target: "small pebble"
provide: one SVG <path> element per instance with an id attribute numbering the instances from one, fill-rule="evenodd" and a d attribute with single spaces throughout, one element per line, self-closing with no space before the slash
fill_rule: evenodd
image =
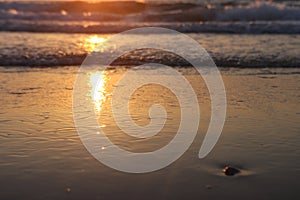
<path id="1" fill-rule="evenodd" d="M 66 192 L 70 193 L 71 192 L 71 188 L 67 187 L 69 188 L 66 188 Z"/>
<path id="2" fill-rule="evenodd" d="M 236 168 L 230 166 L 226 166 L 223 170 L 223 171 L 225 174 L 225 175 L 229 176 L 233 176 L 238 173 L 240 173 L 240 170 Z"/>
<path id="3" fill-rule="evenodd" d="M 206 185 L 206 187 L 205 185 L 206 189 L 210 190 L 211 188 L 212 190 L 212 186 L 210 185 Z"/>

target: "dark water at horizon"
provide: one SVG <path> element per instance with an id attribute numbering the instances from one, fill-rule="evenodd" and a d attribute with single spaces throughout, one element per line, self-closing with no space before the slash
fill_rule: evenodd
<path id="1" fill-rule="evenodd" d="M 82 1 L 36 1 L 32 2 L 20 1 L 0 2 L 0 31 L 8 31 L 49 32 L 84 33 L 112 33 L 124 31 L 133 27 L 150 26 L 161 26 L 174 29 L 181 32 L 198 33 L 206 32 L 215 33 L 247 33 L 251 34 L 264 33 L 272 33 L 295 34 L 300 33 L 300 5 L 298 1 L 238 1 L 216 0 L 214 1 L 156 1 L 136 2 L 132 1 L 112 2 L 95 2 L 91 3 Z"/>

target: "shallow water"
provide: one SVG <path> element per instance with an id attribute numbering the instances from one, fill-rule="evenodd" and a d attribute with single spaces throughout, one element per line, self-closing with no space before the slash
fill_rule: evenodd
<path id="1" fill-rule="evenodd" d="M 75 34 L 53 33 L 31 33 L 23 32 L 19 33 L 7 32 L 0 32 L 0 48 L 0 62 L 1 66 L 23 66 L 40 67 L 77 66 L 81 65 L 86 56 L 94 50 L 104 54 L 122 51 L 127 44 L 126 41 L 136 40 L 144 41 L 155 39 L 166 45 L 172 44 L 171 50 L 183 49 L 174 42 L 174 36 L 169 34 L 123 35 L 125 38 L 121 41 L 119 41 L 117 47 L 108 48 L 106 45 L 108 39 L 114 36 L 114 34 Z M 256 35 L 209 34 L 187 34 L 205 48 L 213 58 L 217 66 L 222 67 L 257 68 L 274 67 L 293 67 L 298 68 L 300 64 L 298 57 L 299 53 L 300 35 L 272 35 L 268 34 Z M 159 63 L 168 61 L 167 65 L 176 66 L 187 66 L 186 62 L 172 54 L 164 51 L 157 51 L 149 49 L 146 51 L 132 51 L 125 54 L 119 59 L 117 65 L 135 65 L 136 63 L 151 62 Z M 196 53 L 190 57 L 196 57 L 198 53 L 195 48 L 191 50 Z"/>
<path id="2" fill-rule="evenodd" d="M 198 152 L 209 122 L 210 100 L 204 83 L 194 70 L 187 68 L 179 69 L 194 86 L 198 98 L 201 111 L 200 128 L 194 142 L 188 151 L 177 161 L 164 169 L 148 174 L 129 174 L 118 172 L 105 166 L 93 158 L 87 151 L 81 142 L 74 126 L 72 112 L 72 93 L 78 67 L 48 68 L 30 68 L 26 67 L 10 68 L 1 67 L 0 72 L 0 81 L 1 106 L 0 117 L 1 125 L 0 144 L 1 160 L 0 166 L 1 188 L 0 199 L 99 199 L 117 199 L 121 198 L 132 199 L 230 199 L 299 199 L 299 178 L 300 173 L 299 128 L 300 111 L 299 102 L 299 69 L 221 69 L 227 93 L 228 108 L 225 126 L 220 139 L 211 153 L 203 160 L 198 159 Z M 105 71 L 106 82 L 103 86 L 105 97 L 101 104 L 102 111 L 97 110 L 97 102 L 95 112 L 113 142 L 125 149 L 136 151 L 147 151 L 158 148 L 170 139 L 176 130 L 179 118 L 178 105 L 170 92 L 157 86 L 141 88 L 131 100 L 133 118 L 137 124 L 144 125 L 149 122 L 148 109 L 152 102 L 159 102 L 166 106 L 168 113 L 167 127 L 153 140 L 130 140 L 120 133 L 109 113 L 109 103 L 114 83 L 127 69 L 122 67 Z M 238 167 L 242 173 L 232 177 L 225 176 L 221 170 L 228 164 Z"/>

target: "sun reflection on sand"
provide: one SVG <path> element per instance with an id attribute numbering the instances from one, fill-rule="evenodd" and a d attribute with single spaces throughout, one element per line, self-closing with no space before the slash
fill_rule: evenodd
<path id="1" fill-rule="evenodd" d="M 95 111 L 98 113 L 100 113 L 102 104 L 106 99 L 106 90 L 105 88 L 107 80 L 107 76 L 105 71 L 97 71 L 99 72 L 92 73 L 90 76 L 91 95 L 91 98 L 93 102 L 95 107 Z"/>

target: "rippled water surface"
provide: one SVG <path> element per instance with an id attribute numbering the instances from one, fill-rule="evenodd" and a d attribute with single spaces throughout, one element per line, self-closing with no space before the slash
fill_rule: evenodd
<path id="1" fill-rule="evenodd" d="M 87 54 L 94 50 L 104 54 L 115 52 L 126 48 L 127 41 L 136 40 L 145 41 L 151 39 L 155 39 L 166 45 L 173 44 L 173 49 L 181 48 L 174 43 L 174 36 L 169 34 L 160 34 L 132 35 L 134 34 L 125 35 L 123 40 L 118 42 L 117 47 L 112 47 L 108 48 L 106 40 L 115 35 L 111 34 L 73 34 L 51 33 L 24 33 L 0 32 L 0 36 L 3 40 L 0 40 L 0 62 L 1 66 L 22 66 L 49 67 L 81 65 Z M 210 53 L 218 67 L 249 67 L 253 68 L 276 67 L 299 67 L 300 63 L 298 58 L 300 41 L 300 35 L 243 35 L 221 34 L 187 34 L 205 48 Z M 135 65 L 136 63 L 151 62 L 159 63 L 163 61 L 168 61 L 166 64 L 174 66 L 187 66 L 186 62 L 173 55 L 160 51 L 150 50 L 146 51 L 133 51 L 125 54 L 118 60 L 117 65 Z M 195 49 L 190 49 L 195 52 L 191 57 L 197 56 L 198 54 Z"/>

